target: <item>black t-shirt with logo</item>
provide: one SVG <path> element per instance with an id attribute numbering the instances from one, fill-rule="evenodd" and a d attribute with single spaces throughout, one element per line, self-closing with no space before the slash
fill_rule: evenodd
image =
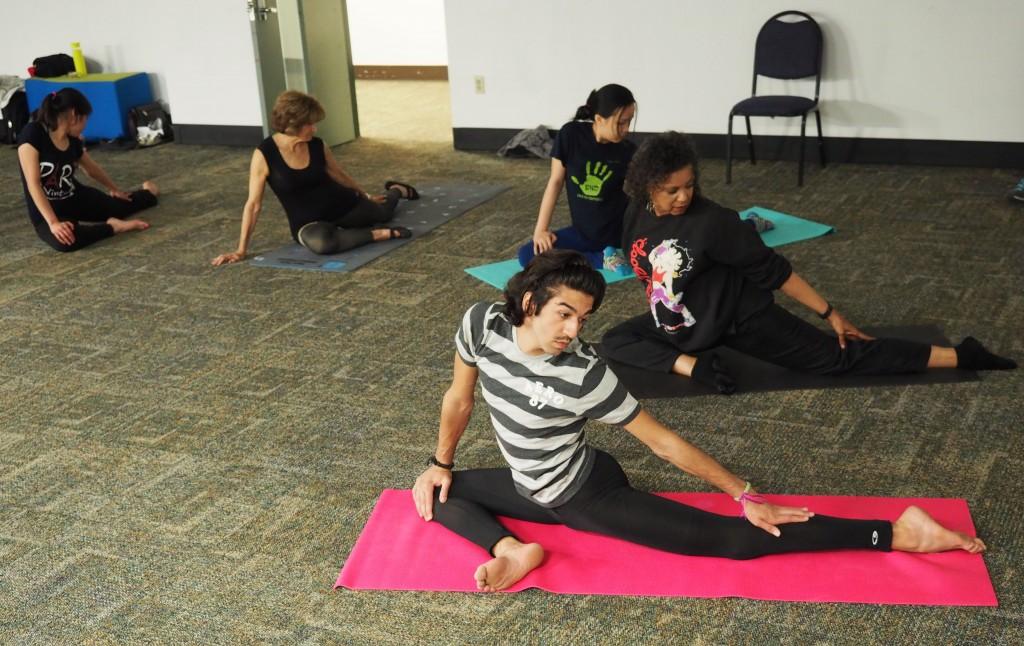
<path id="1" fill-rule="evenodd" d="M 17 141 L 17 145 L 27 144 L 38 150 L 41 182 L 44 193 L 50 202 L 57 202 L 72 199 L 82 186 L 75 177 L 78 161 L 84 153 L 84 145 L 80 138 L 68 137 L 69 144 L 66 150 L 60 150 L 54 144 L 45 126 L 37 121 L 30 121 L 22 130 Z M 43 216 L 36 206 L 29 192 L 25 176 L 19 164 L 19 169 L 25 194 L 30 219 L 34 226 L 46 222 Z"/>
<path id="2" fill-rule="evenodd" d="M 661 332 L 675 336 L 673 343 L 683 351 L 699 351 L 713 346 L 738 323 L 761 311 L 774 301 L 772 291 L 779 288 L 792 274 L 791 264 L 783 257 L 765 245 L 753 227 L 742 221 L 737 213 L 701 196 L 695 196 L 684 215 L 657 217 L 640 204 L 632 203 L 626 214 L 623 248 L 638 278 L 644 283 L 654 324 Z"/>
<path id="3" fill-rule="evenodd" d="M 622 221 L 628 202 L 623 186 L 626 171 L 636 149 L 635 144 L 626 140 L 615 143 L 598 143 L 593 133 L 593 123 L 588 121 L 574 121 L 564 124 L 556 136 L 551 155 L 562 162 L 566 170 L 565 186 L 573 226 L 588 240 L 595 243 L 595 248 L 620 245 Z"/>

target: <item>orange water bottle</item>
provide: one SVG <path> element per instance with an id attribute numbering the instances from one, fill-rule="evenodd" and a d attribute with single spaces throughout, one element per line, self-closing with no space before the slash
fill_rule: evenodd
<path id="1" fill-rule="evenodd" d="M 85 58 L 81 50 L 80 43 L 78 42 L 72 42 L 71 44 L 72 54 L 76 75 L 80 77 L 83 77 L 88 74 Z"/>

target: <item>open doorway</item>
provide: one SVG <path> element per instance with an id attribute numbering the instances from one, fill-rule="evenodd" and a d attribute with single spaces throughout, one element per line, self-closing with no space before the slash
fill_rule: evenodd
<path id="1" fill-rule="evenodd" d="M 360 137 L 411 142 L 452 142 L 450 96 L 447 75 L 447 49 L 443 0 L 346 0 L 356 92 Z"/>

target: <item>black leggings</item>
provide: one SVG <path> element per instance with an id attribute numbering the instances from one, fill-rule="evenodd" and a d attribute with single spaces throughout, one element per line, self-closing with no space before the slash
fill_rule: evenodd
<path id="1" fill-rule="evenodd" d="M 495 519 L 496 515 L 549 524 L 563 524 L 571 528 L 606 535 L 677 554 L 745 559 L 778 553 L 846 549 L 891 550 L 892 526 L 888 521 L 855 520 L 816 515 L 806 522 L 780 525 L 781 537 L 772 536 L 740 516 L 724 516 L 711 513 L 632 488 L 618 463 L 607 453 L 596 451 L 596 459 L 591 473 L 580 491 L 565 504 L 555 508 L 545 508 L 526 498 L 515 489 L 510 469 L 480 469 L 454 472 L 447 502 L 440 503 L 435 490 L 434 518 L 447 528 L 490 552 L 498 541 L 512 534 Z"/>
<path id="2" fill-rule="evenodd" d="M 56 250 L 62 252 L 76 251 L 114 234 L 113 229 L 105 222 L 109 218 L 123 219 L 157 204 L 157 197 L 145 189 L 131 193 L 131 201 L 114 198 L 99 190 L 89 186 L 79 185 L 74 195 L 68 199 L 49 202 L 60 221 L 74 222 L 74 242 L 68 246 L 55 238 L 45 220 L 35 226 L 38 237 Z"/>
<path id="3" fill-rule="evenodd" d="M 373 242 L 372 230 L 379 227 L 373 227 L 391 220 L 401 194 L 400 190 L 393 188 L 386 193 L 386 199 L 383 204 L 361 197 L 356 205 L 351 210 L 331 221 L 315 221 L 302 226 L 296 234 L 297 241 L 303 246 L 316 254 L 325 255 L 339 253 Z"/>
<path id="4" fill-rule="evenodd" d="M 871 341 L 848 340 L 846 350 L 841 349 L 835 337 L 808 323 L 774 303 L 736 326 L 735 331 L 721 338 L 721 344 L 762 360 L 797 371 L 823 375 L 874 375 L 912 373 L 926 371 L 931 348 L 928 344 L 898 339 L 878 339 Z M 679 338 L 656 328 L 649 313 L 628 320 L 609 330 L 601 340 L 605 355 L 618 362 L 650 370 L 668 373 L 681 353 L 692 354 L 700 350 L 684 350 L 677 345 Z"/>

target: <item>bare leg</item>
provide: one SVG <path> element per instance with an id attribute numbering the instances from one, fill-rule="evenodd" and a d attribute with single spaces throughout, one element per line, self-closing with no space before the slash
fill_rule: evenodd
<path id="1" fill-rule="evenodd" d="M 978 538 L 944 528 L 923 510 L 915 506 L 909 506 L 893 524 L 892 549 L 898 551 L 930 553 L 959 549 L 978 554 L 986 549 L 984 542 Z"/>
<path id="2" fill-rule="evenodd" d="M 536 543 L 524 544 L 509 535 L 499 541 L 493 548 L 494 558 L 478 567 L 474 575 L 479 591 L 492 592 L 503 590 L 515 584 L 530 572 L 541 564 L 544 554 L 542 547 Z"/>
<path id="3" fill-rule="evenodd" d="M 131 231 L 139 231 L 148 229 L 150 225 L 146 222 L 141 220 L 123 220 L 111 217 L 107 219 L 106 223 L 112 228 L 115 234 L 125 233 Z"/>
<path id="4" fill-rule="evenodd" d="M 692 373 L 697 360 L 696 357 L 685 354 L 680 354 L 676 360 L 672 367 L 672 372 L 679 375 L 690 377 Z"/>
<path id="5" fill-rule="evenodd" d="M 953 368 L 957 367 L 957 357 L 955 349 L 950 347 L 932 346 L 928 361 L 927 368 Z"/>

